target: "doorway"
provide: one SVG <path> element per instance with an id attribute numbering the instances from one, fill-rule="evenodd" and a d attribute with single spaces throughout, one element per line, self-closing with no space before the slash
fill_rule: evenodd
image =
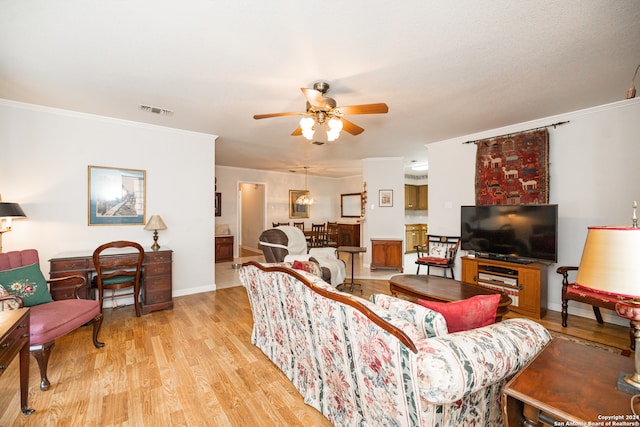
<path id="1" fill-rule="evenodd" d="M 238 219 L 239 223 L 237 228 L 238 232 L 238 257 L 262 255 L 262 252 L 259 246 L 259 236 L 266 228 L 265 220 L 266 218 L 266 184 L 254 182 L 240 182 L 238 188 L 239 212 Z"/>

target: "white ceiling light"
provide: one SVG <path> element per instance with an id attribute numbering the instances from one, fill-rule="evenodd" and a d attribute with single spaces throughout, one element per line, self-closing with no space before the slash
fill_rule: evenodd
<path id="1" fill-rule="evenodd" d="M 423 171 L 428 170 L 428 163 L 425 163 L 417 165 L 411 167 L 412 170 L 417 171 Z"/>

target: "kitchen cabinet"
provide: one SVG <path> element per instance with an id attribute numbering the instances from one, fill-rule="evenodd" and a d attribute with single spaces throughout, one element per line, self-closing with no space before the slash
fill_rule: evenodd
<path id="1" fill-rule="evenodd" d="M 405 184 L 405 210 L 428 210 L 428 185 L 417 185 Z"/>
<path id="2" fill-rule="evenodd" d="M 427 237 L 427 224 L 406 224 L 405 227 L 405 253 L 412 253 L 416 252 L 415 246 L 425 244 Z"/>

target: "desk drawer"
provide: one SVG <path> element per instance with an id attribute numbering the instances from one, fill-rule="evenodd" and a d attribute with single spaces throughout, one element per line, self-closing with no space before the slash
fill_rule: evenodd
<path id="1" fill-rule="evenodd" d="M 164 263 L 170 263 L 172 258 L 172 251 L 165 251 L 163 252 L 154 252 L 156 253 L 146 252 L 145 255 L 145 264 Z"/>
<path id="2" fill-rule="evenodd" d="M 168 302 L 172 300 L 171 289 L 163 289 L 159 290 L 154 290 L 149 292 L 145 292 L 143 297 L 143 301 L 145 305 L 151 305 L 161 303 Z"/>
<path id="3" fill-rule="evenodd" d="M 172 266 L 171 263 L 154 263 L 150 264 L 147 264 L 144 266 L 145 276 L 153 276 L 166 274 L 170 274 L 172 270 Z"/>
<path id="4" fill-rule="evenodd" d="M 52 272 L 84 271 L 88 270 L 92 266 L 87 259 L 71 259 L 65 260 L 59 260 L 51 261 L 51 268 Z"/>

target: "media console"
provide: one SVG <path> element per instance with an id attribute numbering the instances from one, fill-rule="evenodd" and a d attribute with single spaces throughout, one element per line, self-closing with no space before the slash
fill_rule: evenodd
<path id="1" fill-rule="evenodd" d="M 536 319 L 541 319 L 546 314 L 547 294 L 547 265 L 535 262 L 525 264 L 509 262 L 483 258 L 476 258 L 466 256 L 462 258 L 462 281 L 503 292 L 513 300 L 509 309 L 517 313 Z"/>

